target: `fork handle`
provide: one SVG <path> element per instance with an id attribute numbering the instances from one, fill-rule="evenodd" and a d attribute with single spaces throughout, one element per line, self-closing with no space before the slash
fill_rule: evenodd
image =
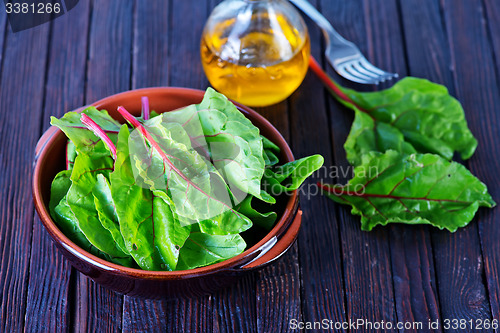
<path id="1" fill-rule="evenodd" d="M 323 33 L 328 45 L 329 42 L 333 44 L 342 44 L 351 43 L 346 40 L 337 32 L 326 18 L 312 5 L 306 0 L 288 0 L 292 3 L 308 16 L 312 20 L 320 27 Z"/>

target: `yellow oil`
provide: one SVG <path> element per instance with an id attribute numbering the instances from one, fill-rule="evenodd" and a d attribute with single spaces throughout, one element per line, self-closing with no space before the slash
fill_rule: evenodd
<path id="1" fill-rule="evenodd" d="M 310 43 L 308 35 L 300 36 L 297 30 L 283 17 L 277 16 L 278 25 L 266 31 L 251 31 L 245 35 L 239 37 L 236 41 L 231 39 L 229 30 L 234 23 L 234 19 L 230 19 L 217 24 L 211 33 L 205 32 L 201 40 L 201 59 L 207 77 L 213 87 L 233 100 L 249 106 L 267 106 L 280 102 L 292 94 L 299 86 L 306 75 L 310 53 Z M 266 16 L 251 19 L 266 20 Z"/>

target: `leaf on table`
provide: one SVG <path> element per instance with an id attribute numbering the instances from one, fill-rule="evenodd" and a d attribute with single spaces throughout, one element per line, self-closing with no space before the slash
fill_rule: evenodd
<path id="1" fill-rule="evenodd" d="M 96 154 L 99 153 L 106 155 L 108 151 L 104 145 L 102 148 L 102 152 L 97 150 L 96 144 L 100 139 L 80 121 L 81 113 L 75 112 L 69 112 L 59 119 L 51 116 L 51 125 L 55 126 L 62 130 L 73 143 L 79 151 Z M 86 114 L 101 127 L 114 143 L 116 142 L 116 137 L 121 126 L 118 122 L 111 117 L 106 110 L 98 110 L 94 107 L 89 107 L 82 111 L 82 113 Z"/>
<path id="2" fill-rule="evenodd" d="M 212 264 L 229 259 L 243 252 L 247 244 L 239 234 L 233 235 L 211 235 L 199 232 L 193 232 L 186 241 L 185 245 L 181 248 L 177 268 L 179 270 L 185 270 Z"/>
<path id="3" fill-rule="evenodd" d="M 362 230 L 370 231 L 376 225 L 385 225 L 389 223 L 430 224 L 441 229 L 446 228 L 453 233 L 458 228 L 466 225 L 472 220 L 479 206 L 492 207 L 496 204 L 487 191 L 486 185 L 476 178 L 462 165 L 455 162 L 451 162 L 435 154 L 418 154 L 404 155 L 390 149 L 385 154 L 373 153 L 365 155 L 361 164 L 354 169 L 355 177 L 345 186 L 333 186 L 323 185 L 322 187 L 335 202 L 352 205 L 352 213 L 361 216 Z"/>
<path id="4" fill-rule="evenodd" d="M 468 128 L 463 109 L 459 101 L 449 95 L 448 90 L 442 85 L 436 84 L 424 79 L 407 77 L 397 83 L 391 88 L 376 92 L 359 92 L 336 85 L 347 98 L 334 93 L 341 102 L 355 111 L 355 119 L 350 133 L 344 146 L 350 164 L 359 165 L 362 155 L 371 151 L 384 152 L 391 149 L 408 154 L 416 152 L 438 154 L 447 159 L 451 160 L 455 151 L 459 152 L 464 160 L 472 156 L 477 146 L 477 141 Z"/>
<path id="5" fill-rule="evenodd" d="M 172 212 L 169 204 L 162 198 L 153 195 L 149 188 L 145 188 L 137 185 L 132 168 L 128 145 L 130 133 L 126 125 L 123 125 L 118 136 L 117 149 L 117 157 L 114 171 L 110 174 L 111 192 L 115 204 L 121 232 L 127 249 L 140 267 L 147 270 L 172 270 L 176 267 L 179 250 L 185 240 L 189 236 L 190 226 L 182 227 Z"/>

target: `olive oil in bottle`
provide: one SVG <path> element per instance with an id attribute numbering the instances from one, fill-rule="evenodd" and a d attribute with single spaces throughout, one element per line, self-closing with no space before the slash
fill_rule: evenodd
<path id="1" fill-rule="evenodd" d="M 216 7 L 206 24 L 201 41 L 201 59 L 206 74 L 213 87 L 231 99 L 250 106 L 265 106 L 277 103 L 285 99 L 297 89 L 306 75 L 310 53 L 310 42 L 306 27 L 299 13 L 287 2 L 280 0 L 226 0 Z"/>

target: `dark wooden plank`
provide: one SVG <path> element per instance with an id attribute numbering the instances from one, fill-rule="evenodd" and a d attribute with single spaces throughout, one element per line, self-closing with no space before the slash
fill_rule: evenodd
<path id="1" fill-rule="evenodd" d="M 90 103 L 106 96 L 130 89 L 131 78 L 133 22 L 133 0 L 120 0 L 104 1 L 94 1 L 91 15 L 89 44 L 88 49 L 88 62 L 85 96 L 85 103 Z M 78 331 L 89 331 L 96 332 L 121 330 L 122 324 L 122 305 L 123 297 L 96 284 L 86 277 L 80 274 L 77 278 L 76 311 L 75 326 Z"/>
<path id="2" fill-rule="evenodd" d="M 465 109 L 470 128 L 477 138 L 479 143 L 476 153 L 469 161 L 470 170 L 489 186 L 490 192 L 496 201 L 500 201 L 500 178 L 498 172 L 500 163 L 498 142 L 499 138 L 500 118 L 498 107 L 500 100 L 498 78 L 495 74 L 495 62 L 499 57 L 493 58 L 493 48 L 488 38 L 484 8 L 481 3 L 462 1 L 445 1 L 444 6 L 446 25 L 452 53 L 452 65 L 455 70 L 456 92 Z M 498 224 L 500 213 L 498 209 L 491 210 L 481 209 L 472 226 L 479 227 L 483 255 L 477 250 L 456 260 L 459 267 L 469 266 L 473 276 L 460 286 L 463 291 L 464 309 L 453 308 L 451 314 L 456 316 L 456 310 L 460 310 L 459 315 L 464 318 L 490 318 L 491 314 L 496 320 L 500 319 L 499 306 L 499 287 L 498 276 L 500 262 L 498 241 L 500 234 Z M 484 276 L 486 276 L 487 292 L 484 285 Z M 494 40 L 498 43 L 498 37 L 495 32 Z M 461 274 L 461 282 L 466 277 Z"/>
<path id="3" fill-rule="evenodd" d="M 50 116 L 62 116 L 66 111 L 71 110 L 83 105 L 83 97 L 86 61 L 86 52 L 81 51 L 87 49 L 87 38 L 82 38 L 82 31 L 88 31 L 89 7 L 88 2 L 83 2 L 78 6 L 76 11 L 72 11 L 53 22 L 45 87 L 45 98 L 43 128 L 49 128 Z M 30 261 L 30 271 L 25 330 L 30 332 L 51 331 L 63 331 L 69 329 L 70 312 L 71 292 L 70 276 L 77 271 L 72 272 L 71 265 L 62 256 L 51 241 L 37 216 L 36 217 L 33 231 L 32 250 Z"/>
<path id="4" fill-rule="evenodd" d="M 296 242 L 285 255 L 276 262 L 261 271 L 257 274 L 256 287 L 256 332 L 287 332 L 291 330 L 289 324 L 292 319 L 298 320 L 302 320 L 300 286 L 300 273 L 298 251 L 298 246 Z M 289 112 L 288 102 L 283 102 L 271 107 L 257 109 L 257 111 L 267 118 L 278 130 L 290 144 L 290 137 Z"/>
<path id="5" fill-rule="evenodd" d="M 214 332 L 223 332 L 227 333 L 236 332 L 256 332 L 256 314 L 255 275 L 253 274 L 244 277 L 235 284 L 214 294 L 214 313 L 213 328 Z"/>
<path id="6" fill-rule="evenodd" d="M 471 167 L 489 187 L 491 193 L 498 205 L 500 201 L 500 190 L 498 184 L 500 184 L 499 174 L 496 170 L 500 167 L 500 155 L 498 143 L 499 138 L 500 120 L 498 115 L 499 93 L 495 94 L 495 85 L 498 93 L 500 76 L 500 34 L 500 3 L 496 1 L 486 0 L 485 5 L 487 21 L 489 26 L 489 34 L 494 48 L 493 59 L 488 56 L 490 50 L 485 42 L 482 50 L 486 59 L 486 68 L 491 68 L 492 64 L 496 64 L 496 80 L 489 71 L 486 80 L 482 81 L 484 86 L 489 91 L 488 95 L 492 96 L 484 100 L 487 104 L 479 126 L 474 122 L 475 133 L 481 133 L 480 141 L 481 147 L 477 159 L 471 161 Z M 498 208 L 493 211 L 482 211 L 479 216 L 481 222 L 479 227 L 489 296 L 493 318 L 500 320 L 500 283 L 498 277 L 500 273 L 500 245 L 498 241 L 500 234 L 498 223 L 500 219 Z M 490 161 L 484 168 L 481 163 L 481 157 L 486 159 L 482 161 Z M 491 160 L 492 155 L 495 159 Z M 476 108 L 480 108 L 479 104 Z"/>
<path id="7" fill-rule="evenodd" d="M 488 36 L 491 40 L 494 52 L 494 62 L 496 66 L 497 76 L 497 80 L 499 80 L 500 74 L 500 37 L 498 33 L 500 30 L 500 5 L 498 1 L 492 0 L 484 0 L 485 20 L 486 18 L 488 29 Z"/>
<path id="8" fill-rule="evenodd" d="M 132 57 L 133 15 L 134 0 L 120 0 L 107 1 L 97 0 L 93 4 L 91 19 L 91 25 L 88 55 L 88 66 L 85 102 L 90 103 L 106 96 L 130 89 Z"/>
<path id="9" fill-rule="evenodd" d="M 393 278 L 396 315 L 398 321 L 427 325 L 429 319 L 433 322 L 439 319 L 439 309 L 437 292 L 435 282 L 434 264 L 430 232 L 428 227 L 422 226 L 411 227 L 406 225 L 391 225 L 390 229 L 390 253 Z M 375 1 L 365 1 L 365 20 L 367 24 L 367 37 L 369 42 L 368 55 L 376 65 L 385 70 L 395 72 L 402 77 L 407 76 L 407 66 L 404 41 L 403 24 L 420 22 L 416 27 L 421 27 L 426 25 L 424 17 L 418 17 L 414 14 L 400 16 L 398 5 L 396 0 L 377 0 Z M 420 330 L 419 326 L 406 328 L 404 332 L 416 332 Z M 378 88 L 390 86 L 394 82 L 390 82 Z M 426 325 L 422 327 L 430 330 Z"/>
<path id="10" fill-rule="evenodd" d="M 340 227 L 344 270 L 347 318 L 354 319 L 360 318 L 370 321 L 383 321 L 395 323 L 397 320 L 394 301 L 389 238 L 391 234 L 387 228 L 377 228 L 369 233 L 360 231 L 360 218 L 351 216 L 349 208 L 338 206 L 339 211 L 338 215 Z M 369 17 L 369 3 L 361 1 L 337 2 L 331 5 L 323 0 L 323 12 L 343 36 L 356 43 L 367 56 L 369 60 L 374 61 L 374 48 L 379 47 L 368 41 L 374 31 L 374 25 L 370 21 L 379 22 L 380 17 Z M 332 135 L 335 166 L 348 174 L 347 178 L 340 173 L 337 182 L 343 185 L 352 175 L 352 170 L 345 157 L 343 146 L 353 119 L 352 113 L 329 98 L 330 120 Z M 345 85 L 354 86 L 353 84 L 343 81 Z M 336 204 L 329 203 L 330 210 Z M 329 67 L 329 72 L 335 77 L 332 71 Z M 361 89 L 367 88 L 355 86 Z M 372 13 L 378 15 L 381 13 Z"/>
<path id="11" fill-rule="evenodd" d="M 301 192 L 301 206 L 303 210 L 303 216 L 302 229 L 299 235 L 299 251 L 302 291 L 302 318 L 293 318 L 298 320 L 318 322 L 326 318 L 333 321 L 342 322 L 346 320 L 344 296 L 344 290 L 339 221 L 336 217 L 336 208 L 332 207 L 326 197 L 320 195 L 315 183 L 328 175 L 334 160 L 328 114 L 325 102 L 326 97 L 321 83 L 309 72 L 300 88 L 290 97 L 290 131 L 292 148 L 296 158 L 317 154 L 323 155 L 325 160 L 324 168 L 319 172 L 319 176 L 313 176 L 303 184 Z M 320 33 L 314 24 L 308 21 L 312 52 L 316 58 L 320 59 L 321 38 Z M 319 3 L 313 2 L 314 6 Z"/>
<path id="12" fill-rule="evenodd" d="M 0 321 L 0 332 L 15 332 L 22 331 L 24 326 L 29 274 L 29 264 L 34 212 L 31 191 L 32 164 L 34 148 L 40 134 L 40 126 L 43 107 L 43 99 L 49 25 L 43 25 L 36 28 L 13 34 L 9 26 L 7 36 L 4 42 L 4 52 L 3 65 L 0 80 L 0 134 L 0 167 L 2 174 L 0 181 Z"/>
<path id="13" fill-rule="evenodd" d="M 171 1 L 167 0 L 165 1 L 136 1 L 136 6 L 134 14 L 134 25 L 133 66 L 132 87 L 133 89 L 151 86 L 167 86 L 169 75 L 169 55 L 170 57 L 169 38 L 170 33 L 169 26 Z M 174 57 L 178 56 L 176 51 L 170 56 Z"/>
<path id="14" fill-rule="evenodd" d="M 477 31 L 480 21 L 476 14 L 477 10 L 468 6 L 477 7 L 478 2 L 460 2 L 447 3 L 444 12 L 447 26 L 443 26 L 443 18 L 440 14 L 440 6 L 434 1 L 405 1 L 401 4 L 405 19 L 405 32 L 410 74 L 420 77 L 424 77 L 447 86 L 454 95 L 463 103 L 468 121 L 476 118 L 477 111 L 474 105 L 467 102 L 460 90 L 459 86 L 467 90 L 478 86 L 480 81 L 465 77 L 458 73 L 456 59 L 463 56 L 459 53 L 468 51 L 454 49 L 453 45 L 459 40 L 470 43 L 481 35 Z M 487 295 L 483 281 L 483 268 L 476 218 L 471 225 L 452 234 L 445 231 L 432 230 L 432 237 L 441 316 L 443 322 L 448 319 L 481 319 L 490 317 Z M 469 67 L 478 55 L 472 53 L 467 62 L 463 62 L 460 66 Z M 476 16 L 475 20 L 470 18 Z"/>
<path id="15" fill-rule="evenodd" d="M 3 55 L 4 47 L 4 40 L 8 30 L 10 30 L 10 27 L 8 22 L 7 17 L 6 11 L 1 11 L 0 14 L 0 50 L 3 52 L 0 52 L 0 64 L 2 64 Z"/>
<path id="16" fill-rule="evenodd" d="M 124 297 L 123 314 L 123 332 L 162 332 L 169 314 L 165 311 L 168 309 L 165 302 L 148 300 L 136 299 L 129 297 Z"/>

